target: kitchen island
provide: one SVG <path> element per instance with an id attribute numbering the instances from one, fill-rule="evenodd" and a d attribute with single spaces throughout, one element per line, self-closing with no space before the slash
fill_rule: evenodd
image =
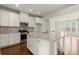
<path id="1" fill-rule="evenodd" d="M 33 33 L 29 33 L 27 36 L 27 48 L 35 55 L 57 55 L 57 40 L 55 40 L 55 33 L 54 32 L 50 33 L 37 33 L 31 32 Z"/>

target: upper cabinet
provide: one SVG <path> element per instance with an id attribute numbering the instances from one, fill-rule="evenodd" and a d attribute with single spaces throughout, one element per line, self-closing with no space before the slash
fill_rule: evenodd
<path id="1" fill-rule="evenodd" d="M 0 12 L 0 26 L 12 26 L 19 27 L 19 22 L 20 24 L 19 19 L 19 14 L 16 12 L 7 10 L 1 9 Z"/>
<path id="2" fill-rule="evenodd" d="M 34 17 L 29 17 L 28 23 L 28 27 L 35 27 L 35 21 Z"/>
<path id="3" fill-rule="evenodd" d="M 20 12 L 20 22 L 23 23 L 28 23 L 28 16 L 29 18 L 28 14 L 24 13 L 25 12 Z"/>
<path id="4" fill-rule="evenodd" d="M 9 15 L 9 11 L 8 13 L 6 10 L 0 10 L 0 26 L 8 26 L 9 25 L 8 21 L 9 17 L 8 19 Z"/>
<path id="5" fill-rule="evenodd" d="M 14 26 L 19 27 L 20 20 L 19 19 L 19 14 L 18 13 L 10 12 L 9 13 L 9 26 Z"/>
<path id="6" fill-rule="evenodd" d="M 42 23 L 42 18 L 36 17 L 35 18 L 35 23 Z"/>

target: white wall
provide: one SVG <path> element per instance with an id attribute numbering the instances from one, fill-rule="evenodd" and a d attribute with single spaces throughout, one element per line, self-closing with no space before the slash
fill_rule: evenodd
<path id="1" fill-rule="evenodd" d="M 55 13 L 52 13 L 46 16 L 46 18 L 49 17 L 50 21 L 50 32 L 55 30 L 55 22 L 58 21 L 64 21 L 71 20 L 75 20 L 79 19 L 79 5 L 75 5 L 70 8 L 71 7 L 69 7 Z M 45 17 L 44 16 L 44 18 L 45 18 Z"/>

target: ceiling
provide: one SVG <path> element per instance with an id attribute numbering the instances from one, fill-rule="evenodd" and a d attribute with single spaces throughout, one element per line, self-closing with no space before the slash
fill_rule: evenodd
<path id="1" fill-rule="evenodd" d="M 16 4 L 3 4 L 2 6 L 8 7 L 16 10 L 22 10 L 26 12 L 27 13 L 31 13 L 29 14 L 36 15 L 43 16 L 47 15 L 51 13 L 53 13 L 64 8 L 72 6 L 72 4 L 18 4 L 20 5 Z M 33 9 L 31 11 L 28 9 Z M 16 5 L 17 5 L 17 6 L 16 7 Z M 39 15 L 39 13 L 40 13 L 40 14 Z"/>

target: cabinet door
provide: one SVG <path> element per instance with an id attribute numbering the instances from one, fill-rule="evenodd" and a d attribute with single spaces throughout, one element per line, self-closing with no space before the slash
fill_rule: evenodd
<path id="1" fill-rule="evenodd" d="M 14 44 L 14 40 L 15 40 L 14 34 L 9 34 L 9 45 L 13 45 Z"/>
<path id="2" fill-rule="evenodd" d="M 7 47 L 9 43 L 8 42 L 8 34 L 1 34 L 0 37 L 0 47 L 2 48 L 3 47 Z"/>
<path id="3" fill-rule="evenodd" d="M 28 23 L 28 27 L 35 27 L 35 22 L 33 17 L 29 17 Z"/>
<path id="4" fill-rule="evenodd" d="M 9 26 L 14 26 L 19 27 L 19 15 L 18 14 L 13 12 L 9 12 Z"/>
<path id="5" fill-rule="evenodd" d="M 57 49 L 57 41 L 53 41 L 52 43 L 51 41 L 50 50 L 50 54 L 53 55 L 57 55 L 58 54 Z"/>
<path id="6" fill-rule="evenodd" d="M 33 54 L 37 55 L 38 53 L 38 39 L 31 37 L 28 36 L 27 41 L 27 47 Z"/>
<path id="7" fill-rule="evenodd" d="M 8 26 L 8 22 L 9 12 L 4 10 L 1 10 L 1 26 Z"/>
<path id="8" fill-rule="evenodd" d="M 20 43 L 20 34 L 18 33 L 14 33 L 16 34 L 9 34 L 9 45 Z"/>
<path id="9" fill-rule="evenodd" d="M 15 44 L 20 43 L 20 34 L 19 33 L 15 33 L 15 37 L 14 42 Z"/>
<path id="10" fill-rule="evenodd" d="M 38 54 L 41 55 L 50 55 L 50 42 L 46 40 L 41 40 L 39 41 L 38 50 Z"/>
<path id="11" fill-rule="evenodd" d="M 33 43 L 34 45 L 33 38 L 29 36 L 28 35 L 27 42 L 27 48 L 33 53 L 34 53 L 33 50 Z"/>
<path id="12" fill-rule="evenodd" d="M 29 36 L 27 36 L 27 48 L 31 51 L 32 51 L 31 48 L 31 39 L 33 39 Z"/>
<path id="13" fill-rule="evenodd" d="M 30 44 L 30 38 L 27 34 L 27 48 L 29 48 Z"/>
<path id="14" fill-rule="evenodd" d="M 14 22 L 14 26 L 19 27 L 20 25 L 20 23 L 19 14 L 16 14 L 15 12 Z"/>
<path id="15" fill-rule="evenodd" d="M 31 43 L 32 41 L 31 48 L 32 46 L 32 50 L 35 56 L 36 55 L 38 54 L 38 46 L 39 40 L 36 38 L 32 38 Z"/>
<path id="16" fill-rule="evenodd" d="M 15 23 L 14 22 L 15 19 L 14 18 L 15 15 L 13 14 L 15 13 L 9 12 L 9 26 L 14 26 Z"/>

